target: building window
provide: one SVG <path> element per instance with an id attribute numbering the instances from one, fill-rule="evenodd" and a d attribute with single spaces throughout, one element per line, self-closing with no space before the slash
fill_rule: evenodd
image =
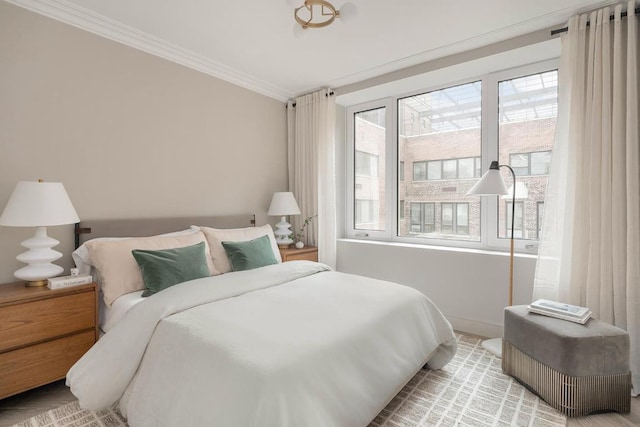
<path id="1" fill-rule="evenodd" d="M 515 220 L 513 224 L 514 230 L 513 228 L 514 238 L 522 239 L 524 236 L 524 216 L 523 214 L 524 206 L 523 202 L 516 201 L 515 206 Z M 504 235 L 510 238 L 511 234 L 511 224 L 512 210 L 513 202 L 506 202 L 505 205 L 506 212 L 505 213 L 507 220 L 505 224 L 505 230 Z"/>
<path id="2" fill-rule="evenodd" d="M 411 203 L 411 223 L 410 228 L 412 233 L 433 233 L 435 230 L 435 203 Z"/>
<path id="3" fill-rule="evenodd" d="M 542 226 L 544 207 L 544 202 L 537 202 L 537 217 L 536 215 L 537 221 L 537 239 L 541 239 Z"/>
<path id="4" fill-rule="evenodd" d="M 414 162 L 413 165 L 413 181 L 423 181 L 427 179 L 427 172 L 426 174 L 427 167 L 426 162 Z"/>
<path id="5" fill-rule="evenodd" d="M 468 203 L 442 203 L 441 208 L 441 234 L 464 235 L 469 235 L 469 207 Z"/>
<path id="6" fill-rule="evenodd" d="M 462 179 L 467 178 L 472 178 L 476 177 L 475 158 L 467 158 L 465 159 L 459 159 L 457 162 L 457 177 Z"/>
<path id="7" fill-rule="evenodd" d="M 441 161 L 430 161 L 425 163 L 427 163 L 427 179 L 432 180 L 438 180 L 442 179 L 442 165 Z"/>
<path id="8" fill-rule="evenodd" d="M 543 151 L 539 152 L 509 154 L 509 163 L 517 176 L 542 175 L 548 175 L 551 161 L 551 151 Z"/>
<path id="9" fill-rule="evenodd" d="M 479 156 L 475 158 L 469 158 L 423 161 L 413 163 L 414 167 L 414 181 L 432 180 L 455 179 L 477 178 L 481 176 L 481 160 Z M 402 160 L 400 163 L 403 164 Z"/>
<path id="10" fill-rule="evenodd" d="M 526 239 L 537 239 L 540 234 L 540 212 L 546 189 L 546 180 L 551 161 L 557 111 L 557 73 L 555 61 L 501 71 L 459 84 L 418 91 L 410 95 L 396 96 L 347 108 L 350 150 L 346 151 L 350 165 L 354 165 L 355 151 L 378 155 L 377 178 L 361 175 L 364 170 L 349 169 L 347 191 L 349 200 L 378 200 L 377 220 L 363 228 L 348 228 L 346 233 L 352 237 L 469 247 L 507 248 L 510 230 L 507 226 L 511 215 L 508 211 L 509 199 L 466 196 L 467 192 L 493 160 L 512 166 L 517 175 L 518 188 L 522 182 L 527 190 L 522 197 L 516 190 L 516 249 L 525 250 Z M 385 111 L 385 121 L 360 119 L 358 114 L 373 111 Z M 510 174 L 504 167 L 502 173 L 508 188 L 514 186 Z M 354 218 L 355 211 L 349 210 L 347 218 Z M 362 229 L 369 230 L 366 234 L 358 233 Z M 353 203 L 347 203 L 347 209 L 354 207 Z M 361 184 L 357 188 L 351 182 Z"/>

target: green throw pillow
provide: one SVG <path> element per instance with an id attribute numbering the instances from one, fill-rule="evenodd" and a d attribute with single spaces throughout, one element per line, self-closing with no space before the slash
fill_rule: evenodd
<path id="1" fill-rule="evenodd" d="M 253 269 L 273 264 L 277 264 L 278 262 L 274 254 L 268 234 L 263 236 L 249 241 L 233 242 L 221 242 L 230 261 L 233 271 L 240 271 Z"/>
<path id="2" fill-rule="evenodd" d="M 176 284 L 194 279 L 211 276 L 207 265 L 205 249 L 205 243 L 201 242 L 195 245 L 179 248 L 160 250 L 133 250 L 132 253 L 141 270 L 144 283 L 146 288 L 142 295 L 144 297 L 152 295 Z"/>

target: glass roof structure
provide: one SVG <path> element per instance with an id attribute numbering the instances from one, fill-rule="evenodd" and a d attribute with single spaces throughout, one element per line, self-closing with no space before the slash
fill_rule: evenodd
<path id="1" fill-rule="evenodd" d="M 428 134 L 448 132 L 479 128 L 481 124 L 481 82 L 478 81 L 399 99 L 400 131 L 406 137 Z M 555 117 L 557 113 L 557 70 L 499 82 L 499 104 L 500 124 Z"/>

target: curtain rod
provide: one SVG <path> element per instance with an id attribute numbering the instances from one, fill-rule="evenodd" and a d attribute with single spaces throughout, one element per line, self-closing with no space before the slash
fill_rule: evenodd
<path id="1" fill-rule="evenodd" d="M 335 94 L 333 90 L 332 90 L 326 94 L 325 93 L 325 97 L 333 96 Z M 296 107 L 296 103 L 294 102 L 292 105 L 293 109 L 294 108 Z M 288 104 L 285 104 L 285 107 L 288 108 Z"/>
<path id="2" fill-rule="evenodd" d="M 567 32 L 568 31 L 568 27 L 564 27 L 562 28 L 556 29 L 551 31 L 551 36 Z M 627 17 L 627 11 L 625 11 L 621 13 L 621 18 Z M 635 13 L 638 14 L 640 13 L 640 8 L 635 8 Z M 615 15 L 610 15 L 610 20 L 614 20 L 615 19 Z M 587 21 L 587 26 L 589 26 L 591 22 Z"/>

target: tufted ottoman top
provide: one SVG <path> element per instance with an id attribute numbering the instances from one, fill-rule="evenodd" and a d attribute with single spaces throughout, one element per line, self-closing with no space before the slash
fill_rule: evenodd
<path id="1" fill-rule="evenodd" d="M 505 307 L 504 320 L 504 339 L 532 358 L 563 374 L 574 376 L 625 374 L 629 372 L 629 337 L 626 331 L 599 320 L 592 318 L 584 325 L 533 313 L 529 313 L 526 305 Z"/>

